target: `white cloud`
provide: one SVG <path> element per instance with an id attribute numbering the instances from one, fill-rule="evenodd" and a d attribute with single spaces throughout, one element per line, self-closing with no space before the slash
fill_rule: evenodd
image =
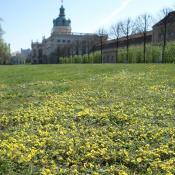
<path id="1" fill-rule="evenodd" d="M 133 0 L 123 0 L 122 4 L 118 7 L 116 7 L 116 9 L 108 16 L 107 16 L 103 19 L 95 26 L 93 27 L 95 28 L 91 29 L 91 32 L 94 32 L 101 27 L 103 27 L 109 24 L 121 14 L 128 6 Z"/>

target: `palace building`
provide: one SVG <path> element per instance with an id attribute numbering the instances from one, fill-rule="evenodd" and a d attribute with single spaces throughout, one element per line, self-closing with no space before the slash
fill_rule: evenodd
<path id="1" fill-rule="evenodd" d="M 43 39 L 41 43 L 37 42 L 32 42 L 31 46 L 32 48 L 31 64 L 55 64 L 59 62 L 59 57 L 78 55 L 88 54 L 99 41 L 99 37 L 97 34 L 89 33 L 72 33 L 71 23 L 71 19 L 66 19 L 65 10 L 65 9 L 62 4 L 59 15 L 56 19 L 53 20 L 53 26 L 52 30 L 51 35 L 48 39 L 44 38 Z"/>
<path id="2" fill-rule="evenodd" d="M 146 43 L 157 45 L 161 45 L 164 41 L 165 33 L 166 31 L 166 41 L 175 41 L 175 11 L 171 11 L 173 12 L 168 13 L 165 17 L 154 25 L 153 24 L 152 30 L 147 32 L 146 35 Z M 115 39 L 113 40 L 109 40 L 104 43 L 103 48 L 103 63 L 116 63 L 116 41 Z M 142 45 L 144 41 L 144 37 L 143 33 L 138 33 L 129 36 L 129 45 Z M 126 37 L 120 37 L 119 40 L 118 46 L 119 48 L 123 48 L 126 47 L 126 41 L 127 43 Z"/>
<path id="3" fill-rule="evenodd" d="M 65 10 L 62 4 L 60 11 L 59 16 L 53 20 L 53 26 L 50 38 L 43 38 L 42 43 L 36 42 L 32 42 L 31 47 L 32 47 L 31 60 L 31 64 L 54 64 L 59 63 L 59 57 L 71 57 L 75 55 L 80 55 L 89 54 L 95 51 L 102 51 L 102 57 L 103 63 L 116 63 L 116 40 L 107 40 L 107 35 L 90 34 L 82 33 L 72 33 L 71 23 L 71 19 L 66 19 Z M 175 11 L 171 12 L 164 18 L 154 25 L 152 30 L 146 33 L 146 42 L 154 44 L 161 44 L 164 38 L 165 26 L 166 24 L 166 40 L 169 41 L 175 40 Z M 143 44 L 144 39 L 143 33 L 137 33 L 129 36 L 129 45 L 139 45 Z M 126 37 L 121 37 L 119 39 L 118 48 L 122 48 L 126 47 L 126 41 L 127 43 Z M 101 44 L 103 39 L 103 46 Z"/>

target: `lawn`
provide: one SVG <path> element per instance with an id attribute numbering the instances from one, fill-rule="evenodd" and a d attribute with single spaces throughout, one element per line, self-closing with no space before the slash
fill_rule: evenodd
<path id="1" fill-rule="evenodd" d="M 79 175 L 152 175 L 171 175 L 175 174 L 175 65 L 162 65 L 156 64 L 144 65 L 50 65 L 0 66 L 0 175 L 31 175 L 35 174 L 50 175 Z"/>

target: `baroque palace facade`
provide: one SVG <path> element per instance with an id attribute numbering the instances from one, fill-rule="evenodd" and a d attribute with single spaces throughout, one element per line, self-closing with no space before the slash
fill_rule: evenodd
<path id="1" fill-rule="evenodd" d="M 103 63 L 116 63 L 116 40 L 107 40 L 107 35 L 88 34 L 72 33 L 71 30 L 71 19 L 66 19 L 65 14 L 65 10 L 63 6 L 61 6 L 60 11 L 59 17 L 53 20 L 53 27 L 50 38 L 45 39 L 44 37 L 42 43 L 32 43 L 31 64 L 54 64 L 59 63 L 59 57 L 89 54 L 89 53 L 102 50 Z M 160 44 L 163 40 L 164 36 L 165 25 L 166 23 L 166 41 L 175 41 L 175 11 L 171 12 L 164 18 L 154 25 L 152 31 L 147 32 L 146 37 L 146 43 Z M 143 44 L 143 34 L 142 33 L 129 36 L 129 45 L 139 45 Z M 126 37 L 120 37 L 119 40 L 119 47 L 126 47 Z M 103 41 L 103 45 L 99 44 Z"/>
<path id="2" fill-rule="evenodd" d="M 63 56 L 78 55 L 88 54 L 93 48 L 97 43 L 95 42 L 99 41 L 99 36 L 96 34 L 76 33 L 72 33 L 71 26 L 71 21 L 70 19 L 66 19 L 64 6 L 62 5 L 60 9 L 60 12 L 59 17 L 53 20 L 53 28 L 51 34 L 51 35 L 48 39 L 43 38 L 42 43 L 36 42 L 31 44 L 32 50 L 31 60 L 32 64 L 55 64 L 59 62 L 59 56 Z"/>
<path id="3" fill-rule="evenodd" d="M 168 14 L 161 20 L 154 25 L 153 24 L 152 30 L 146 33 L 146 41 L 147 43 L 151 43 L 155 45 L 159 45 L 163 43 L 164 41 L 165 29 L 166 31 L 166 41 L 175 41 L 175 11 L 173 11 Z M 103 46 L 103 62 L 106 63 L 116 63 L 116 40 L 109 40 L 105 42 Z M 129 38 L 129 45 L 139 45 L 143 44 L 144 40 L 144 38 L 143 33 L 137 33 L 139 34 L 130 35 Z M 126 47 L 126 37 L 123 37 L 119 38 L 119 48 L 123 48 Z M 166 26 L 166 30 L 165 28 Z"/>

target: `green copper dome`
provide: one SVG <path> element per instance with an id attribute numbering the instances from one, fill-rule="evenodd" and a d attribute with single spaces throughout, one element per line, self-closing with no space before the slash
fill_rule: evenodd
<path id="1" fill-rule="evenodd" d="M 54 26 L 70 26 L 71 24 L 71 20 L 70 19 L 66 19 L 65 16 L 65 7 L 64 9 L 63 4 L 60 9 L 60 13 L 58 18 L 54 19 L 53 22 Z"/>
<path id="2" fill-rule="evenodd" d="M 65 17 L 65 7 L 64 9 L 63 4 L 60 9 L 60 13 L 59 17 Z"/>

